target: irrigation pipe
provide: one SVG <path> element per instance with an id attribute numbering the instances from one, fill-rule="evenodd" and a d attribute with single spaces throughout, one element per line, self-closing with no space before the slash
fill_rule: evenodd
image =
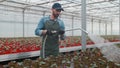
<path id="1" fill-rule="evenodd" d="M 89 33 L 85 30 L 81 28 L 71 28 L 73 29 L 64 30 L 66 31 L 70 31 L 77 30 L 81 30 L 86 33 L 88 34 Z"/>
<path id="2" fill-rule="evenodd" d="M 45 58 L 45 46 L 46 40 L 48 36 L 49 35 L 46 35 L 43 43 L 43 49 L 42 47 L 43 51 L 43 58 Z"/>

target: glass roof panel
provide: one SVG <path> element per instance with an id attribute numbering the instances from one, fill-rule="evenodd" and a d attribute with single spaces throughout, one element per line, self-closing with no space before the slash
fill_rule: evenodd
<path id="1" fill-rule="evenodd" d="M 27 8 L 34 10 L 35 10 L 50 11 L 47 9 L 50 9 L 53 3 L 57 2 L 61 3 L 65 11 L 65 12 L 70 13 L 80 13 L 81 11 L 81 0 L 0 0 L 0 5 L 19 8 L 24 8 L 29 9 Z M 109 15 L 113 15 L 114 17 L 114 13 L 116 15 L 120 15 L 118 14 L 119 12 L 119 0 L 86 0 L 87 6 L 87 14 L 89 15 L 98 16 L 100 17 L 101 16 L 102 18 L 104 13 L 104 16 L 109 17 L 111 16 Z"/>

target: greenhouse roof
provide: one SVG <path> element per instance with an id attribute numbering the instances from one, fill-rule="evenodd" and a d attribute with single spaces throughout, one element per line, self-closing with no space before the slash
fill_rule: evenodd
<path id="1" fill-rule="evenodd" d="M 3 6 L 7 7 L 7 10 L 18 11 L 16 10 L 8 8 L 11 7 L 23 9 L 29 10 L 40 11 L 49 12 L 48 8 L 49 9 L 50 9 L 52 4 L 56 2 L 57 2 L 61 3 L 65 11 L 64 13 L 70 13 L 71 15 L 75 15 L 73 14 L 77 15 L 81 13 L 81 0 L 0 0 L 0 5 Z M 86 4 L 87 4 L 86 8 L 87 12 L 87 15 L 93 17 L 108 18 L 118 17 L 119 13 L 119 0 L 86 0 Z M 6 8 L 0 8 L 0 10 L 4 10 Z"/>

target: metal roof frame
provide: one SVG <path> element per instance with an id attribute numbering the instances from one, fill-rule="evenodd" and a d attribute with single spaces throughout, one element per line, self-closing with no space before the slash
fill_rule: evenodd
<path id="1" fill-rule="evenodd" d="M 51 2 L 51 4 L 56 2 L 60 2 L 65 10 L 66 11 L 62 14 L 66 14 L 66 13 L 71 15 L 75 15 L 74 16 L 79 14 L 80 16 L 81 8 L 81 1 L 77 0 L 72 1 L 74 0 L 44 0 L 44 2 L 40 2 L 43 0 L 39 0 L 39 2 L 37 3 L 33 3 L 29 2 L 32 0 L 27 1 L 29 0 L 20 0 L 22 1 L 14 0 L 0 0 L 0 5 L 5 6 L 17 8 L 28 10 L 39 11 L 46 12 L 50 12 L 47 10 L 51 8 L 47 6 L 44 5 L 48 4 L 48 6 Z M 118 0 L 111 0 L 113 1 L 109 0 L 91 0 L 87 1 L 87 13 L 88 11 L 87 15 L 90 16 L 97 16 L 103 18 L 105 18 L 101 15 L 109 13 L 110 15 L 114 15 L 116 16 L 118 15 L 117 11 L 118 9 L 115 10 L 110 12 L 108 11 L 107 13 L 106 9 L 113 9 L 117 7 L 119 7 L 119 5 Z M 98 11 L 104 11 L 98 14 L 99 15 L 95 14 L 96 15 L 92 14 L 88 14 L 90 13 L 94 13 Z M 102 7 L 101 4 L 103 3 L 110 3 L 109 5 L 105 6 Z M 101 7 L 95 6 L 95 4 L 100 4 Z M 40 10 L 42 9 L 44 8 L 44 10 Z M 8 10 L 10 10 L 9 7 Z M 73 4 L 75 5 L 70 5 Z M 116 15 L 115 13 L 116 10 Z M 108 17 L 110 16 L 105 16 Z M 65 3 L 62 3 L 63 2 Z M 11 3 L 13 4 L 10 4 Z M 17 5 L 14 5 L 15 4 Z"/>

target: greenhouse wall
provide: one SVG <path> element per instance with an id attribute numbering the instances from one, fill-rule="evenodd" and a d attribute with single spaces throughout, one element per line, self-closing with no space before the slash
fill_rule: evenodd
<path id="1" fill-rule="evenodd" d="M 3 5 L 0 5 L 0 37 L 36 37 L 36 35 L 34 33 L 35 29 L 37 25 L 40 20 L 40 18 L 46 15 L 50 15 L 51 12 L 50 11 L 46 11 L 46 9 L 43 10 L 44 6 L 45 7 L 44 5 L 38 6 L 36 6 L 28 5 L 26 9 L 24 9 L 18 6 L 20 6 L 24 7 L 26 5 L 24 3 L 21 3 L 19 5 L 19 1 L 18 3 L 13 1 L 10 1 L 10 3 L 6 1 L 1 3 L 3 3 Z M 87 29 L 88 33 L 98 35 L 119 35 L 119 16 L 114 18 L 115 17 L 111 17 L 111 20 L 106 18 L 107 19 L 95 17 L 91 16 L 90 17 L 88 13 L 86 14 L 88 14 L 87 19 Z M 65 9 L 65 12 L 62 13 L 60 17 L 64 22 L 65 24 L 66 30 L 68 30 L 74 28 L 81 28 L 81 18 L 80 14 L 76 14 L 75 16 L 74 11 L 72 15 L 72 13 L 67 13 Z M 81 30 L 76 30 L 72 31 L 73 30 L 66 32 L 66 35 L 69 36 L 81 36 Z M 41 9 L 39 10 L 32 10 L 34 9 Z M 50 3 L 51 4 L 46 4 L 47 6 L 52 4 Z M 74 4 L 73 5 L 78 3 L 74 3 L 73 1 Z M 78 11 L 76 12 L 80 12 L 82 11 Z M 111 25 L 111 21 L 112 19 L 112 23 Z M 67 1 L 70 2 L 71 4 L 71 1 Z M 23 5 L 21 4 L 23 4 L 25 5 Z M 112 28 L 111 26 L 112 24 Z M 13 6 L 10 6 L 11 5 Z"/>

